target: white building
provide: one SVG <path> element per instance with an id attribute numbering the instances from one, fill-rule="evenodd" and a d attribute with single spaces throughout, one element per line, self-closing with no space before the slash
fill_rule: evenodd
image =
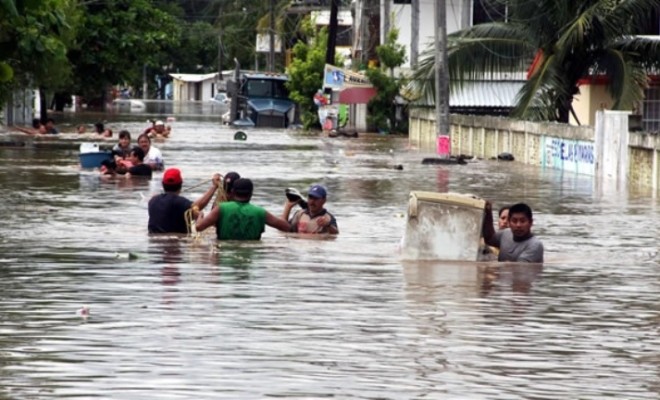
<path id="1" fill-rule="evenodd" d="M 173 88 L 173 95 L 172 99 L 175 101 L 204 101 L 211 100 L 219 90 L 218 73 L 202 74 L 189 74 L 173 73 L 169 75 L 173 78 L 172 84 Z"/>

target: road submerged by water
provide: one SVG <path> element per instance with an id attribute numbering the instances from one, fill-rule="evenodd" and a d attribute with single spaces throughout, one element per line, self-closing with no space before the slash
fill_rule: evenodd
<path id="1" fill-rule="evenodd" d="M 216 243 L 209 234 L 199 240 L 147 236 L 147 198 L 160 191 L 159 174 L 150 182 L 102 183 L 95 172 L 78 169 L 76 146 L 0 148 L 2 195 L 0 257 L 0 398 L 227 399 L 299 398 L 406 399 L 413 398 L 456 399 L 659 398 L 660 340 L 657 333 L 660 260 L 658 249 L 660 202 L 649 194 L 606 190 L 591 178 L 512 163 L 480 161 L 464 166 L 421 165 L 422 153 L 408 147 L 406 138 L 377 135 L 331 139 L 289 131 L 248 131 L 247 141 L 233 141 L 233 130 L 219 125 L 216 119 L 180 119 L 173 123 L 173 138 L 153 144 L 162 150 L 168 166 L 181 168 L 186 186 L 209 180 L 213 173 L 234 170 L 255 181 L 254 203 L 280 214 L 287 186 L 303 191 L 313 183 L 324 183 L 329 193 L 327 208 L 336 215 L 341 233 L 335 240 L 309 240 L 290 237 L 268 229 L 260 243 Z M 398 259 L 398 244 L 404 228 L 407 200 L 410 190 L 470 193 L 492 200 L 496 207 L 524 200 L 535 208 L 535 232 L 544 240 L 547 261 L 543 268 L 469 263 L 403 262 Z M 145 127 L 141 120 L 113 116 L 112 130 L 128 129 L 135 136 Z M 194 199 L 206 189 L 202 186 L 183 194 Z M 59 141 L 78 140 L 65 134 Z"/>

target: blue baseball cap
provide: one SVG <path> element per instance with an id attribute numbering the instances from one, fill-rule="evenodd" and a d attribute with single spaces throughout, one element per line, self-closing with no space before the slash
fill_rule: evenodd
<path id="1" fill-rule="evenodd" d="M 310 196 L 316 198 L 326 198 L 327 192 L 326 194 L 326 190 L 323 186 L 319 185 L 315 185 L 311 186 L 308 192 L 308 196 Z"/>

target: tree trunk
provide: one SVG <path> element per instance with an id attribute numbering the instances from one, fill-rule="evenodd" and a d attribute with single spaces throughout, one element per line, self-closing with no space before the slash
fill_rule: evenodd
<path id="1" fill-rule="evenodd" d="M 338 25 L 338 14 L 339 0 L 331 0 L 331 5 L 329 26 L 327 46 L 326 57 L 326 63 L 331 65 L 335 65 L 335 56 L 336 40 Z"/>
<path id="2" fill-rule="evenodd" d="M 45 88 L 41 87 L 39 88 L 40 102 L 40 115 L 39 117 L 43 124 L 47 120 L 48 116 L 48 110 L 46 96 L 46 92 Z"/>

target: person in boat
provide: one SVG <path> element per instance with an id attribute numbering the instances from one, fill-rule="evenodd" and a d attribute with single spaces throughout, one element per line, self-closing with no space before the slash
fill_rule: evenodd
<path id="1" fill-rule="evenodd" d="M 532 209 L 526 203 L 519 203 L 512 205 L 509 209 L 509 214 L 508 221 L 509 227 L 496 232 L 494 228 L 492 212 L 492 205 L 490 201 L 486 201 L 485 211 L 482 229 L 482 234 L 486 244 L 499 248 L 498 261 L 511 262 L 543 263 L 544 257 L 544 250 L 542 242 L 531 232 L 533 221 Z"/>
<path id="2" fill-rule="evenodd" d="M 327 197 L 327 191 L 322 185 L 312 185 L 308 192 L 307 207 L 297 211 L 289 221 L 292 232 L 305 233 L 316 233 L 339 234 L 336 218 L 324 208 Z M 287 198 L 282 216 L 283 219 L 288 220 L 290 212 L 294 205 L 299 203 L 303 199 L 298 199 L 293 201 Z"/>
<path id="3" fill-rule="evenodd" d="M 237 172 L 231 172 L 226 173 L 222 180 L 222 191 L 218 191 L 215 199 L 212 205 L 212 209 L 213 208 L 217 207 L 220 203 L 233 200 L 233 185 L 237 180 L 241 178 Z"/>
<path id="4" fill-rule="evenodd" d="M 171 126 L 166 126 L 162 120 L 156 120 L 153 125 L 145 130 L 144 133 L 148 134 L 150 138 L 155 138 L 159 137 L 166 138 L 170 136 L 171 130 Z"/>
<path id="5" fill-rule="evenodd" d="M 215 191 L 219 188 L 221 178 L 219 174 L 215 174 L 212 179 L 212 185 L 200 198 L 193 202 L 186 198 L 180 195 L 183 182 L 182 176 L 180 170 L 176 168 L 169 168 L 163 173 L 162 184 L 164 193 L 151 198 L 148 205 L 148 212 L 149 216 L 148 225 L 148 229 L 149 233 L 188 233 L 189 229 L 186 219 L 186 214 L 189 209 L 192 213 L 192 218 L 196 220 L 204 215 L 202 211 L 211 200 Z"/>
<path id="6" fill-rule="evenodd" d="M 232 192 L 232 200 L 220 203 L 218 207 L 213 208 L 206 217 L 197 221 L 196 228 L 199 233 L 211 226 L 216 226 L 217 240 L 260 240 L 266 225 L 284 232 L 290 232 L 290 226 L 288 222 L 270 213 L 263 208 L 250 203 L 253 192 L 253 184 L 250 179 L 240 178 L 233 183 Z"/>
<path id="7" fill-rule="evenodd" d="M 157 148 L 151 145 L 151 139 L 148 134 L 141 134 L 138 138 L 137 142 L 139 147 L 142 148 L 145 153 L 144 163 L 148 165 L 155 171 L 160 171 L 164 169 L 164 164 L 163 157 L 161 151 Z"/>

